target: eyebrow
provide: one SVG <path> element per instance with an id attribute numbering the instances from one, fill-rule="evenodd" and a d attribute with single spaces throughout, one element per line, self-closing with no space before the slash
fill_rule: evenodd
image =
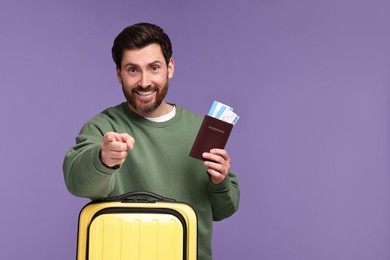
<path id="1" fill-rule="evenodd" d="M 124 64 L 124 67 L 132 66 L 137 67 L 139 67 L 139 65 L 134 63 L 129 62 L 129 63 Z M 159 64 L 164 64 L 164 63 L 158 60 L 157 60 L 155 61 L 154 61 L 150 63 L 147 64 L 148 66 L 153 65 L 158 63 Z"/>

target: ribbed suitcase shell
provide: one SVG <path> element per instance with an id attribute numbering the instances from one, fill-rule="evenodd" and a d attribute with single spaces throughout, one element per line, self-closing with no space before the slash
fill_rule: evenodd
<path id="1" fill-rule="evenodd" d="M 80 213 L 79 220 L 77 260 L 125 260 L 193 260 L 197 259 L 197 219 L 194 210 L 187 204 L 177 202 L 157 201 L 144 202 L 122 201 L 93 202 L 86 205 Z"/>

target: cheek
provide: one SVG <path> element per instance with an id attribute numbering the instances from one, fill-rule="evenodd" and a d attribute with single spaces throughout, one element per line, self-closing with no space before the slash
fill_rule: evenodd
<path id="1" fill-rule="evenodd" d="M 128 77 L 123 78 L 122 76 L 121 80 L 121 84 L 127 88 L 133 88 L 138 86 L 138 81 Z"/>
<path id="2" fill-rule="evenodd" d="M 165 85 L 168 81 L 170 78 L 168 73 L 168 75 L 166 74 L 164 75 L 159 75 L 158 77 L 154 78 L 153 82 L 157 85 L 161 87 L 165 86 Z"/>

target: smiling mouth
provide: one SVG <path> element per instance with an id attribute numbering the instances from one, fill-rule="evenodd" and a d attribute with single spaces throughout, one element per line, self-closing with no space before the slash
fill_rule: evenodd
<path id="1" fill-rule="evenodd" d="M 137 94 L 141 96 L 148 96 L 154 93 L 156 91 L 154 90 L 150 91 L 136 91 Z"/>

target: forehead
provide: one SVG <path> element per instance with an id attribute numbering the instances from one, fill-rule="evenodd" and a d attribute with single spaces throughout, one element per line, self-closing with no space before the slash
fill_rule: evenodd
<path id="1" fill-rule="evenodd" d="M 125 49 L 123 53 L 122 61 L 122 65 L 131 64 L 141 65 L 148 64 L 156 62 L 160 62 L 164 63 L 165 61 L 161 48 L 159 44 L 154 43 L 139 49 Z"/>

